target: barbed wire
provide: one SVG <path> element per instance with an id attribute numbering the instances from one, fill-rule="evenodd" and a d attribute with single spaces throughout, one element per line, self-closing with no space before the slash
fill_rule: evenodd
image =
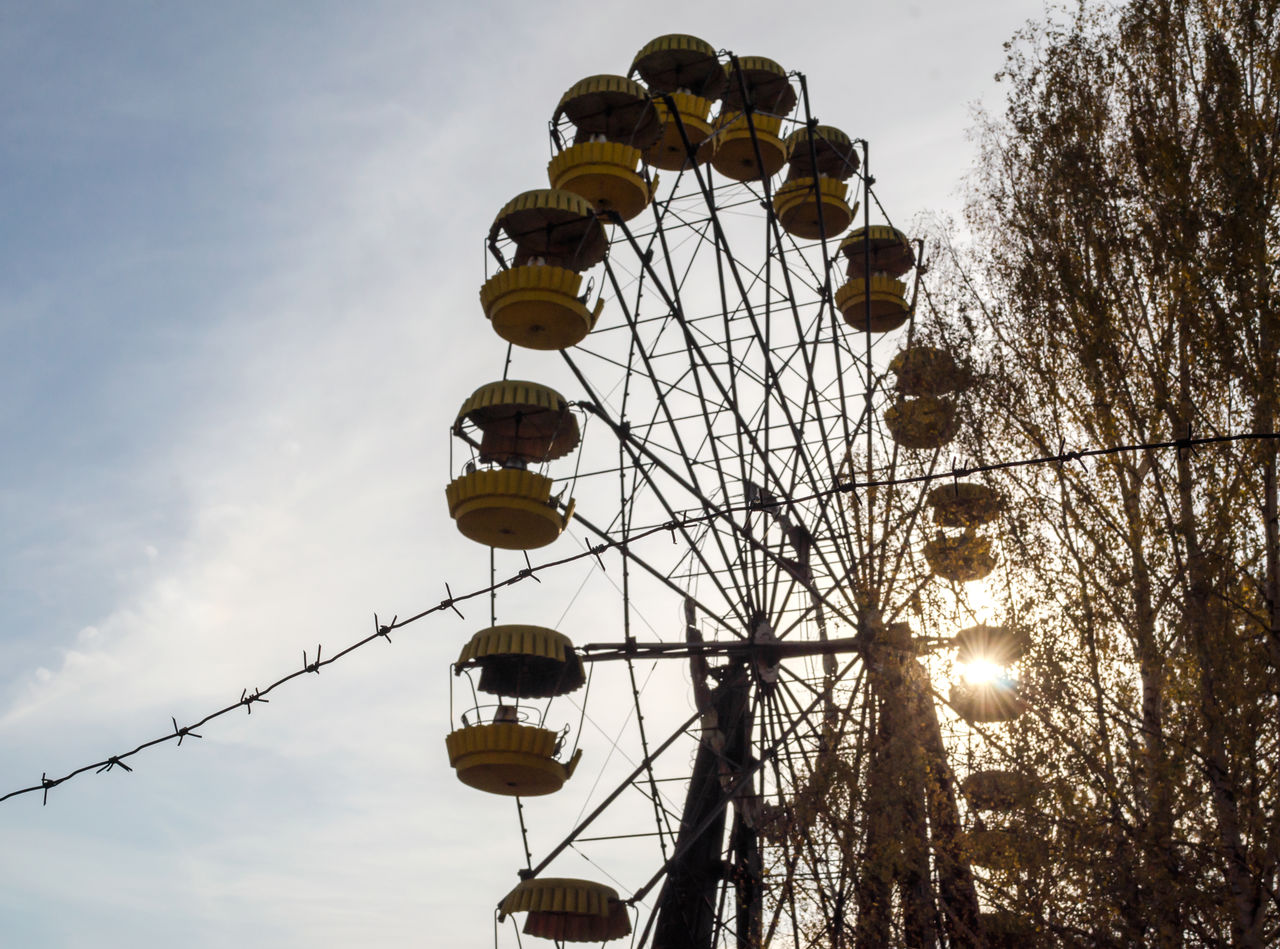
<path id="1" fill-rule="evenodd" d="M 134 769 L 124 761 L 152 748 L 175 740 L 179 747 L 186 738 L 203 738 L 195 730 L 242 707 L 250 716 L 255 703 L 269 704 L 268 695 L 291 681 L 312 674 L 381 638 L 391 643 L 391 633 L 447 609 L 465 619 L 457 604 L 492 593 L 542 572 L 590 557 L 599 558 L 610 549 L 629 546 L 654 535 L 676 530 L 714 520 L 732 513 L 763 510 L 780 499 L 725 506 L 712 512 L 675 518 L 617 539 L 603 541 L 572 555 L 533 566 L 525 556 L 527 566 L 501 581 L 455 596 L 446 581 L 446 596 L 439 603 L 401 620 L 396 614 L 389 623 L 381 623 L 376 612 L 373 617 L 374 632 L 322 660 L 322 644 L 317 644 L 314 660 L 304 648 L 302 666 L 270 683 L 266 688 L 243 689 L 238 700 L 183 727 L 171 715 L 172 731 L 138 745 L 133 749 L 77 768 L 60 777 L 51 778 L 43 771 L 39 783 L 3 794 L 0 801 L 42 791 L 42 805 L 47 805 L 49 791 L 82 774 L 108 772 L 118 767 L 131 773 Z M 1067 451 L 1064 444 L 1058 453 L 987 464 L 959 466 L 907 477 L 840 481 L 829 488 L 805 496 L 789 498 L 794 504 L 861 489 L 925 483 L 1020 467 L 1050 464 L 1063 464 L 1084 459 L 1138 451 L 1185 450 L 1216 444 L 1280 439 L 1280 433 L 1244 433 L 1195 437 L 1189 429 L 1185 438 Z"/>

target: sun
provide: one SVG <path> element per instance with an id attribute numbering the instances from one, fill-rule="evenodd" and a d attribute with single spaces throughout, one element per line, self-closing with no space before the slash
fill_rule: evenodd
<path id="1" fill-rule="evenodd" d="M 963 677 L 966 683 L 973 687 L 992 683 L 1003 676 L 1004 671 L 1003 667 L 996 663 L 984 658 L 978 658 L 963 665 Z"/>

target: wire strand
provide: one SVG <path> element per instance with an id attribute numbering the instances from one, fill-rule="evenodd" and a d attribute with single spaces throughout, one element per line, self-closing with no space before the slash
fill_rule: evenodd
<path id="1" fill-rule="evenodd" d="M 758 510 L 760 501 L 670 520 L 628 536 L 609 539 L 570 556 L 537 565 L 530 564 L 504 580 L 455 596 L 446 581 L 446 599 L 403 620 L 395 616 L 390 623 L 381 624 L 374 613 L 374 632 L 321 660 L 318 646 L 315 660 L 308 662 L 305 651 L 302 667 L 275 680 L 265 688 L 243 689 L 238 700 L 183 727 L 172 717 L 173 731 L 142 743 L 132 749 L 79 767 L 58 778 L 50 778 L 45 771 L 38 783 L 0 795 L 0 802 L 35 792 L 43 792 L 43 803 L 47 805 L 48 791 L 88 771 L 105 772 L 118 768 L 133 772 L 125 761 L 152 747 L 175 740 L 180 745 L 185 738 L 200 738 L 195 729 L 242 708 L 250 715 L 256 703 L 269 703 L 268 695 L 297 678 L 317 672 L 380 638 L 391 643 L 390 633 L 447 609 L 463 616 L 457 604 L 494 592 L 545 571 L 664 533 L 722 518 L 730 513 Z M 911 484 L 964 477 L 979 473 L 1048 464 L 1062 464 L 1083 459 L 1138 451 L 1173 450 L 1181 451 L 1209 445 L 1280 439 L 1280 433 L 1243 433 L 1183 438 L 1170 440 L 1067 451 L 983 465 L 966 466 L 901 478 L 838 481 L 833 487 L 802 497 L 788 499 L 794 503 L 867 488 Z"/>

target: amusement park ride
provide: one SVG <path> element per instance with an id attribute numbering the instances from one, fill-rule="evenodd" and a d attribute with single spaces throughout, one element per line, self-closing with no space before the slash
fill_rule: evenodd
<path id="1" fill-rule="evenodd" d="M 584 752 L 548 723 L 549 703 L 584 686 L 595 663 L 627 663 L 636 710 L 635 768 L 545 858 L 522 869 L 513 890 L 495 893 L 500 932 L 523 914 L 523 933 L 547 940 L 674 948 L 1029 945 L 1032 925 L 986 908 L 985 869 L 1002 861 L 1017 811 L 1036 795 L 1034 784 L 1016 771 L 974 768 L 960 781 L 951 763 L 946 732 L 1014 720 L 1026 708 L 1010 671 L 1029 644 L 1011 629 L 982 625 L 925 636 L 998 562 L 983 528 L 1000 514 L 1000 494 L 988 484 L 944 478 L 942 449 L 960 430 L 959 398 L 970 381 L 961 355 L 919 342 L 914 321 L 923 246 L 869 215 L 875 199 L 866 143 L 813 119 L 805 78 L 764 57 L 727 54 L 692 36 L 664 35 L 642 47 L 626 75 L 596 75 L 571 85 L 552 113 L 549 186 L 520 192 L 496 213 L 486 244 L 495 267 L 479 292 L 483 313 L 509 348 L 502 379 L 480 386 L 461 404 L 452 433 L 468 450 L 446 492 L 450 511 L 465 538 L 507 552 L 550 546 L 572 525 L 623 558 L 623 635 L 617 642 L 577 644 L 558 631 L 536 625 L 492 625 L 472 635 L 452 667 L 467 705 L 446 744 L 459 780 L 481 792 L 526 798 L 555 793 L 573 778 Z M 545 871 L 624 792 L 646 796 L 656 825 L 651 874 L 622 893 L 601 881 L 556 877 Z M 658 659 L 688 663 L 697 711 L 663 739 L 646 733 L 635 666 Z M 640 579 L 683 603 L 686 630 L 674 641 L 647 641 L 631 633 L 632 591 Z M 996 675 L 935 693 L 928 656 L 941 648 Z M 545 385 L 508 378 L 513 355 L 568 372 L 577 385 L 573 400 Z M 654 773 L 664 753 L 687 735 L 697 740 L 691 768 L 671 798 Z M 654 525 L 665 526 L 670 542 L 631 543 Z M 549 475 L 579 457 L 569 477 Z"/>

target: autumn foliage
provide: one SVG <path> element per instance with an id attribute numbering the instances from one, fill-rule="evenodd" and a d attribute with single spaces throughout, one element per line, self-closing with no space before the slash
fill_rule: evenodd
<path id="1" fill-rule="evenodd" d="M 1008 46 L 1006 112 L 986 118 L 964 235 L 946 239 L 934 263 L 930 342 L 972 356 L 975 381 L 965 405 L 964 448 L 979 464 L 1082 447 L 1118 446 L 1212 434 L 1275 432 L 1280 375 L 1280 3 L 1275 0 L 1135 0 L 1119 8 L 1084 2 L 1021 34 Z M 1003 592 L 1009 611 L 1035 643 L 1022 669 L 1032 711 L 989 743 L 993 765 L 1036 776 L 1044 788 L 1034 804 L 1005 821 L 1031 850 L 982 876 L 984 902 L 1034 922 L 1048 942 L 1072 945 L 1275 945 L 1280 939 L 1277 862 L 1280 857 L 1280 602 L 1275 440 L 1204 447 L 1140 451 L 1000 474 L 1009 501 L 1001 533 Z"/>

